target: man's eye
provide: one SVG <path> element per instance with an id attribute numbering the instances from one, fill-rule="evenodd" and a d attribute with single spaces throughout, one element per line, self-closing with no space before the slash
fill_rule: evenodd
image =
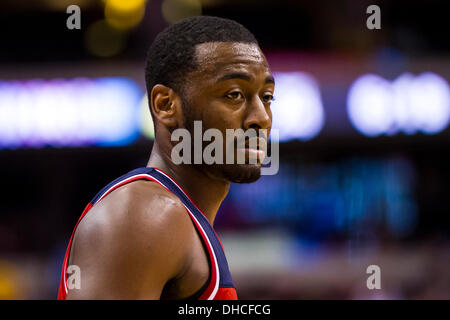
<path id="1" fill-rule="evenodd" d="M 232 92 L 226 95 L 227 98 L 234 100 L 238 100 L 243 98 L 243 97 L 242 93 L 238 91 L 233 91 L 235 92 Z"/>
<path id="2" fill-rule="evenodd" d="M 263 102 L 267 103 L 271 102 L 275 100 L 274 96 L 270 94 L 267 94 L 262 97 L 263 101 Z"/>

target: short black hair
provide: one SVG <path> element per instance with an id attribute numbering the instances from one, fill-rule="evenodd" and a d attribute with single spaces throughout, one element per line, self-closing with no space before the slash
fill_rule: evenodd
<path id="1" fill-rule="evenodd" d="M 168 27 L 156 36 L 148 52 L 146 61 L 145 76 L 147 90 L 149 97 L 152 89 L 156 84 L 162 84 L 173 89 L 176 93 L 183 95 L 183 78 L 188 72 L 196 70 L 195 59 L 195 46 L 199 44 L 210 42 L 234 42 L 258 44 L 257 40 L 251 32 L 242 25 L 235 21 L 228 19 L 210 16 L 194 16 L 182 20 Z"/>

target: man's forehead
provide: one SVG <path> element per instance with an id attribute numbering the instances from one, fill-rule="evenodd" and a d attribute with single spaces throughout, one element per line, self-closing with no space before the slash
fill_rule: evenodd
<path id="1" fill-rule="evenodd" d="M 225 42 L 209 42 L 207 43 L 203 43 L 196 46 L 196 61 L 201 70 L 218 71 L 238 67 L 242 67 L 246 65 L 257 65 L 268 69 L 268 65 L 266 60 L 258 45 L 254 44 L 241 43 L 235 42 L 231 43 Z"/>

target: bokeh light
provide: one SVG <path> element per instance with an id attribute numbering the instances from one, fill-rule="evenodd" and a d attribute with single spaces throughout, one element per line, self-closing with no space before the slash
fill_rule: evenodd
<path id="1" fill-rule="evenodd" d="M 182 19 L 192 16 L 202 15 L 202 5 L 200 0 L 164 0 L 162 4 L 162 14 L 166 21 L 170 23 L 174 23 Z"/>
<path id="2" fill-rule="evenodd" d="M 147 94 L 145 94 L 141 100 L 140 107 L 140 116 L 139 118 L 140 124 L 139 124 L 141 132 L 142 135 L 150 139 L 154 139 L 155 135 L 154 130 L 154 126 L 149 107 L 148 98 Z"/>
<path id="3" fill-rule="evenodd" d="M 106 58 L 115 56 L 121 53 L 125 49 L 126 43 L 126 34 L 123 32 L 112 27 L 104 20 L 101 20 L 96 22 L 89 26 L 86 32 L 85 37 L 85 46 L 88 51 L 94 56 Z"/>
<path id="4" fill-rule="evenodd" d="M 383 134 L 393 135 L 401 131 L 407 134 L 413 134 L 420 131 L 426 134 L 435 134 L 444 130 L 448 125 L 450 118 L 450 89 L 445 79 L 434 73 L 426 72 L 417 76 L 407 73 L 401 74 L 395 81 L 391 82 L 377 75 L 367 74 L 359 77 L 350 87 L 347 99 L 347 111 L 351 122 L 358 131 L 367 136 L 377 136 Z"/>
<path id="5" fill-rule="evenodd" d="M 125 78 L 99 78 L 95 79 L 78 78 L 74 79 L 35 80 L 25 81 L 0 81 L 0 148 L 38 147 L 47 146 L 74 146 L 97 145 L 102 146 L 125 145 L 135 140 L 139 134 L 138 127 L 138 109 L 142 93 L 139 87 L 132 80 Z"/>
<path id="6" fill-rule="evenodd" d="M 324 125 L 325 117 L 319 89 L 317 82 L 311 75 L 303 72 L 278 72 L 274 74 L 276 84 L 275 89 L 275 100 L 272 104 L 272 108 L 273 119 L 272 128 L 280 129 L 280 141 L 286 141 L 294 139 L 305 140 L 311 139 L 317 135 Z"/>
<path id="7" fill-rule="evenodd" d="M 145 8 L 146 0 L 106 0 L 105 7 L 105 18 L 108 24 L 113 27 L 122 30 L 126 30 L 134 27 L 138 25 L 142 20 L 144 16 L 145 12 Z"/>

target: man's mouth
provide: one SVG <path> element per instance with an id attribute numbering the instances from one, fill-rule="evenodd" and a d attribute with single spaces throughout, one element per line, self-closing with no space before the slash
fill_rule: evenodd
<path id="1" fill-rule="evenodd" d="M 246 154 L 248 154 L 248 158 L 251 159 L 256 159 L 257 161 L 262 162 L 265 156 L 265 152 L 263 150 L 248 148 L 243 149 L 245 150 Z"/>
<path id="2" fill-rule="evenodd" d="M 247 140 L 243 147 L 239 146 L 238 147 L 238 151 L 244 151 L 247 159 L 253 159 L 258 161 L 256 162 L 262 163 L 266 155 L 267 145 L 267 143 L 265 139 L 261 137 L 254 137 Z"/>

